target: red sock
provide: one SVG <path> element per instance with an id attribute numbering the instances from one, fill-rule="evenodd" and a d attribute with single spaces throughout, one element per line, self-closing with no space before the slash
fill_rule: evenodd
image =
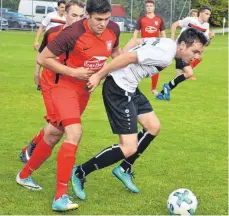
<path id="1" fill-rule="evenodd" d="M 155 75 L 151 77 L 152 81 L 152 90 L 156 90 L 157 85 L 159 76 L 159 73 L 155 74 Z"/>
<path id="2" fill-rule="evenodd" d="M 44 134 L 44 128 L 37 134 L 36 134 L 34 138 L 33 138 L 31 142 L 33 142 L 34 145 L 35 143 L 35 145 L 43 138 Z M 24 153 L 30 144 L 27 145 L 27 146 L 22 149 L 22 153 L 23 151 Z"/>
<path id="3" fill-rule="evenodd" d="M 75 145 L 70 143 L 64 142 L 61 146 L 59 152 L 58 151 L 57 164 L 57 175 L 56 190 L 56 194 L 55 199 L 57 199 L 63 195 L 63 194 L 67 194 L 67 186 L 70 179 L 71 174 L 75 161 L 75 155 L 77 151 L 78 146 Z"/>
<path id="4" fill-rule="evenodd" d="M 38 169 L 50 156 L 53 148 L 46 143 L 43 138 L 42 138 L 37 146 L 34 151 L 32 156 L 28 162 L 26 164 L 22 170 L 21 169 L 20 176 L 22 178 L 26 178 L 30 176 L 34 170 Z"/>

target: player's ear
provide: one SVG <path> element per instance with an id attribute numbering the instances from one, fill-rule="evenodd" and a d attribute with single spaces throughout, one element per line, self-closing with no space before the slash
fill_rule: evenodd
<path id="1" fill-rule="evenodd" d="M 86 10 L 85 12 L 85 16 L 88 20 L 89 16 L 89 14 Z"/>
<path id="2" fill-rule="evenodd" d="M 179 44 L 180 50 L 182 50 L 186 47 L 186 43 L 183 41 Z"/>

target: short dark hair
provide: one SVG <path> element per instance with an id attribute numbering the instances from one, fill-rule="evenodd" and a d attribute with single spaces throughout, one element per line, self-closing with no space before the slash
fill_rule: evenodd
<path id="1" fill-rule="evenodd" d="M 66 6 L 66 1 L 65 0 L 61 0 L 57 2 L 58 8 L 61 4 L 65 4 Z"/>
<path id="2" fill-rule="evenodd" d="M 73 0 L 69 1 L 66 5 L 65 9 L 67 13 L 69 12 L 69 8 L 73 5 L 76 5 L 80 7 L 80 8 L 84 8 L 84 3 L 80 0 Z"/>
<path id="3" fill-rule="evenodd" d="M 209 10 L 211 13 L 212 11 L 211 7 L 207 6 L 201 6 L 199 9 L 199 13 L 206 11 L 204 10 Z"/>
<path id="4" fill-rule="evenodd" d="M 208 39 L 207 38 L 200 30 L 193 28 L 189 28 L 187 29 L 181 33 L 180 37 L 178 39 L 178 43 L 179 45 L 182 41 L 186 43 L 187 47 L 193 46 L 192 45 L 196 42 L 200 42 L 204 46 L 208 43 Z"/>
<path id="5" fill-rule="evenodd" d="M 89 14 L 96 13 L 100 14 L 110 12 L 112 11 L 111 5 L 108 0 L 87 0 L 86 6 L 86 10 Z"/>
<path id="6" fill-rule="evenodd" d="M 153 0 L 145 0 L 145 4 L 150 3 L 156 4 L 155 3 L 155 1 Z"/>

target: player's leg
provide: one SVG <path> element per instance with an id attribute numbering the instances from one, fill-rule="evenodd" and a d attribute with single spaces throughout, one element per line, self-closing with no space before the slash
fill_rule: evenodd
<path id="1" fill-rule="evenodd" d="M 158 94 L 157 90 L 156 89 L 159 77 L 159 73 L 157 74 L 155 74 L 155 75 L 151 77 L 152 85 L 152 87 L 151 92 L 156 95 Z"/>
<path id="2" fill-rule="evenodd" d="M 48 121 L 46 122 L 51 122 L 54 114 L 54 110 L 52 101 L 50 93 L 50 89 L 51 87 L 50 83 L 46 80 L 44 75 L 46 71 L 43 71 L 42 76 L 41 80 L 40 78 L 40 83 L 42 87 L 42 93 L 43 99 L 45 106 L 46 110 L 46 114 L 45 119 Z M 20 159 L 21 157 L 22 162 L 27 163 L 27 162 L 30 158 L 37 144 L 43 137 L 45 128 L 43 128 L 31 141 L 27 146 L 23 148 L 20 154 Z"/>
<path id="3" fill-rule="evenodd" d="M 107 77 L 103 85 L 103 95 L 104 103 L 112 130 L 114 134 L 120 134 L 120 145 L 116 144 L 109 147 L 105 149 L 85 163 L 77 167 L 73 171 L 72 176 L 72 180 L 73 190 L 76 196 L 81 199 L 85 199 L 84 184 L 85 177 L 92 172 L 98 169 L 101 169 L 115 163 L 124 158 L 129 156 L 135 152 L 137 147 L 137 114 L 131 94 L 130 95 L 125 91 L 117 86 L 112 77 Z"/>
<path id="4" fill-rule="evenodd" d="M 33 153 L 33 154 L 30 159 L 19 173 L 16 180 L 18 184 L 19 184 L 27 188 L 35 190 L 38 190 L 43 189 L 40 186 L 35 183 L 34 182 L 30 176 L 31 176 L 32 172 L 38 169 L 50 156 L 52 152 L 53 147 L 56 145 L 61 138 L 63 134 L 63 130 L 50 124 L 48 124 L 47 128 L 46 128 L 44 136 L 39 142 Z"/>
<path id="5" fill-rule="evenodd" d="M 137 89 L 138 95 L 140 95 L 136 99 L 136 105 L 138 108 L 138 122 L 142 125 L 143 129 L 138 133 L 138 149 L 136 153 L 130 157 L 123 160 L 121 164 L 113 170 L 113 173 L 116 169 L 116 173 L 118 170 L 120 174 L 121 173 L 123 172 L 127 174 L 131 174 L 132 172 L 132 167 L 134 163 L 142 154 L 150 144 L 155 138 L 159 132 L 160 130 L 160 122 L 154 112 L 147 98 Z M 128 182 L 129 188 L 132 192 L 136 192 L 138 189 L 137 190 L 135 188 L 137 188 L 134 184 L 133 182 Z M 125 184 L 125 178 L 121 181 L 126 185 L 127 185 L 127 183 Z M 135 189 L 135 190 L 131 190 L 131 187 Z"/>

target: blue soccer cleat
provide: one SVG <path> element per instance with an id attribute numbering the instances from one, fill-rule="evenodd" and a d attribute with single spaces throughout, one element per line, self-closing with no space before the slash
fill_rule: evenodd
<path id="1" fill-rule="evenodd" d="M 170 101 L 170 92 L 171 90 L 168 84 L 164 84 L 163 87 L 164 92 L 164 96 L 167 101 Z"/>
<path id="2" fill-rule="evenodd" d="M 86 180 L 85 178 L 81 179 L 78 178 L 75 173 L 76 173 L 76 172 L 78 168 L 76 167 L 74 167 L 72 171 L 71 180 L 72 185 L 72 189 L 74 193 L 79 199 L 84 200 L 86 199 L 86 195 L 84 189 L 84 184 Z"/>
<path id="3" fill-rule="evenodd" d="M 156 96 L 156 99 L 159 100 L 166 100 L 163 94 L 162 93 L 158 93 Z"/>
<path id="4" fill-rule="evenodd" d="M 131 192 L 135 193 L 139 193 L 139 189 L 135 186 L 132 180 L 133 174 L 134 173 L 126 173 L 121 170 L 121 166 L 119 166 L 115 168 L 112 171 L 112 172 L 114 175 L 116 177 L 124 184 L 126 188 L 130 190 Z"/>
<path id="5" fill-rule="evenodd" d="M 36 146 L 33 142 L 30 142 L 29 146 L 28 147 L 25 152 L 21 151 L 20 156 L 20 158 L 23 163 L 27 163 L 31 157 L 34 150 Z"/>
<path id="6" fill-rule="evenodd" d="M 24 179 L 20 178 L 20 171 L 17 175 L 16 180 L 17 183 L 22 186 L 29 189 L 34 190 L 42 190 L 42 187 L 33 181 L 33 180 L 29 175 L 29 177 Z"/>
<path id="7" fill-rule="evenodd" d="M 64 194 L 64 195 L 56 200 L 54 199 L 52 206 L 52 210 L 57 211 L 66 211 L 76 209 L 79 207 L 77 203 L 74 203 L 70 200 L 68 195 Z"/>

